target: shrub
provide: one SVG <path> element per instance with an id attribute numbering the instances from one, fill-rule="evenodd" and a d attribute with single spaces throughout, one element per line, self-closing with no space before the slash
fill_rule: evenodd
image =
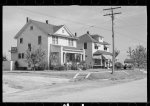
<path id="1" fill-rule="evenodd" d="M 121 69 L 123 67 L 122 63 L 118 62 L 115 63 L 115 68 L 117 69 Z"/>
<path id="2" fill-rule="evenodd" d="M 79 68 L 83 70 L 86 70 L 87 69 L 86 62 L 85 61 L 81 61 L 79 64 Z"/>
<path id="3" fill-rule="evenodd" d="M 43 62 L 40 64 L 39 65 L 37 68 L 37 70 L 44 70 L 48 69 L 48 66 L 47 62 Z"/>
<path id="4" fill-rule="evenodd" d="M 133 67 L 133 65 L 127 65 L 128 70 L 129 69 L 132 69 Z"/>
<path id="5" fill-rule="evenodd" d="M 19 65 L 18 61 L 15 61 L 15 69 L 16 71 L 19 67 Z"/>
<path id="6" fill-rule="evenodd" d="M 73 62 L 71 66 L 71 70 L 77 70 L 78 68 L 77 62 Z"/>
<path id="7" fill-rule="evenodd" d="M 53 70 L 59 70 L 57 71 L 65 70 L 65 66 L 63 65 L 55 65 L 57 66 L 53 66 Z"/>

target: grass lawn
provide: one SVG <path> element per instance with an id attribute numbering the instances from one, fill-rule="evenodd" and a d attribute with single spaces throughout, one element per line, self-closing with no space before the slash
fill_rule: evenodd
<path id="1" fill-rule="evenodd" d="M 89 73 L 90 71 L 91 75 L 88 78 L 88 80 L 104 79 L 108 79 L 115 80 L 131 78 L 142 78 L 148 75 L 144 73 L 138 70 L 139 69 L 133 70 L 115 70 L 113 74 L 111 74 L 111 70 L 109 69 L 110 70 L 106 69 L 89 69 L 85 71 L 72 70 L 64 71 L 54 71 L 50 70 L 40 71 L 34 71 L 36 72 L 32 71 L 6 71 L 2 73 L 6 74 L 4 73 L 11 74 L 26 75 L 33 76 L 37 76 L 52 77 L 59 77 L 63 78 L 72 79 L 76 74 L 76 73 L 80 72 L 81 73 Z"/>

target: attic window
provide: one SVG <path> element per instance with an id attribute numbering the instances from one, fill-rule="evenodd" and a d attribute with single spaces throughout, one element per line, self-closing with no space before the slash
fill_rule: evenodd
<path id="1" fill-rule="evenodd" d="M 64 30 L 62 30 L 62 33 L 64 33 Z"/>
<path id="2" fill-rule="evenodd" d="M 33 30 L 33 26 L 30 26 L 30 30 Z"/>

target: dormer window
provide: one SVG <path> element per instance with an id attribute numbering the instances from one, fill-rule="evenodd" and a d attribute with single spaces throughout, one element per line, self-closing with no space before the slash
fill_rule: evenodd
<path id="1" fill-rule="evenodd" d="M 30 30 L 33 30 L 33 26 L 30 26 Z"/>

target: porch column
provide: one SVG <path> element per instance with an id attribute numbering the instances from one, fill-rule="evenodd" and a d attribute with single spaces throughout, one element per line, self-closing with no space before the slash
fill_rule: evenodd
<path id="1" fill-rule="evenodd" d="M 82 61 L 82 54 L 80 54 L 80 61 Z"/>
<path id="2" fill-rule="evenodd" d="M 63 47 L 61 45 L 60 55 L 61 53 L 60 57 L 61 55 L 60 60 L 60 64 L 63 65 Z"/>
<path id="3" fill-rule="evenodd" d="M 75 61 L 77 57 L 76 55 L 77 55 L 75 52 L 74 56 L 75 54 Z"/>
<path id="4" fill-rule="evenodd" d="M 102 54 L 101 57 L 101 67 L 103 65 L 102 62 Z"/>
<path id="5" fill-rule="evenodd" d="M 85 49 L 83 49 L 83 61 L 85 61 Z"/>
<path id="6" fill-rule="evenodd" d="M 106 67 L 106 58 L 105 61 L 105 66 L 103 67 Z"/>
<path id="7" fill-rule="evenodd" d="M 63 56 L 64 60 L 64 63 L 66 63 L 66 54 L 67 53 L 63 52 L 64 54 L 64 58 Z"/>

